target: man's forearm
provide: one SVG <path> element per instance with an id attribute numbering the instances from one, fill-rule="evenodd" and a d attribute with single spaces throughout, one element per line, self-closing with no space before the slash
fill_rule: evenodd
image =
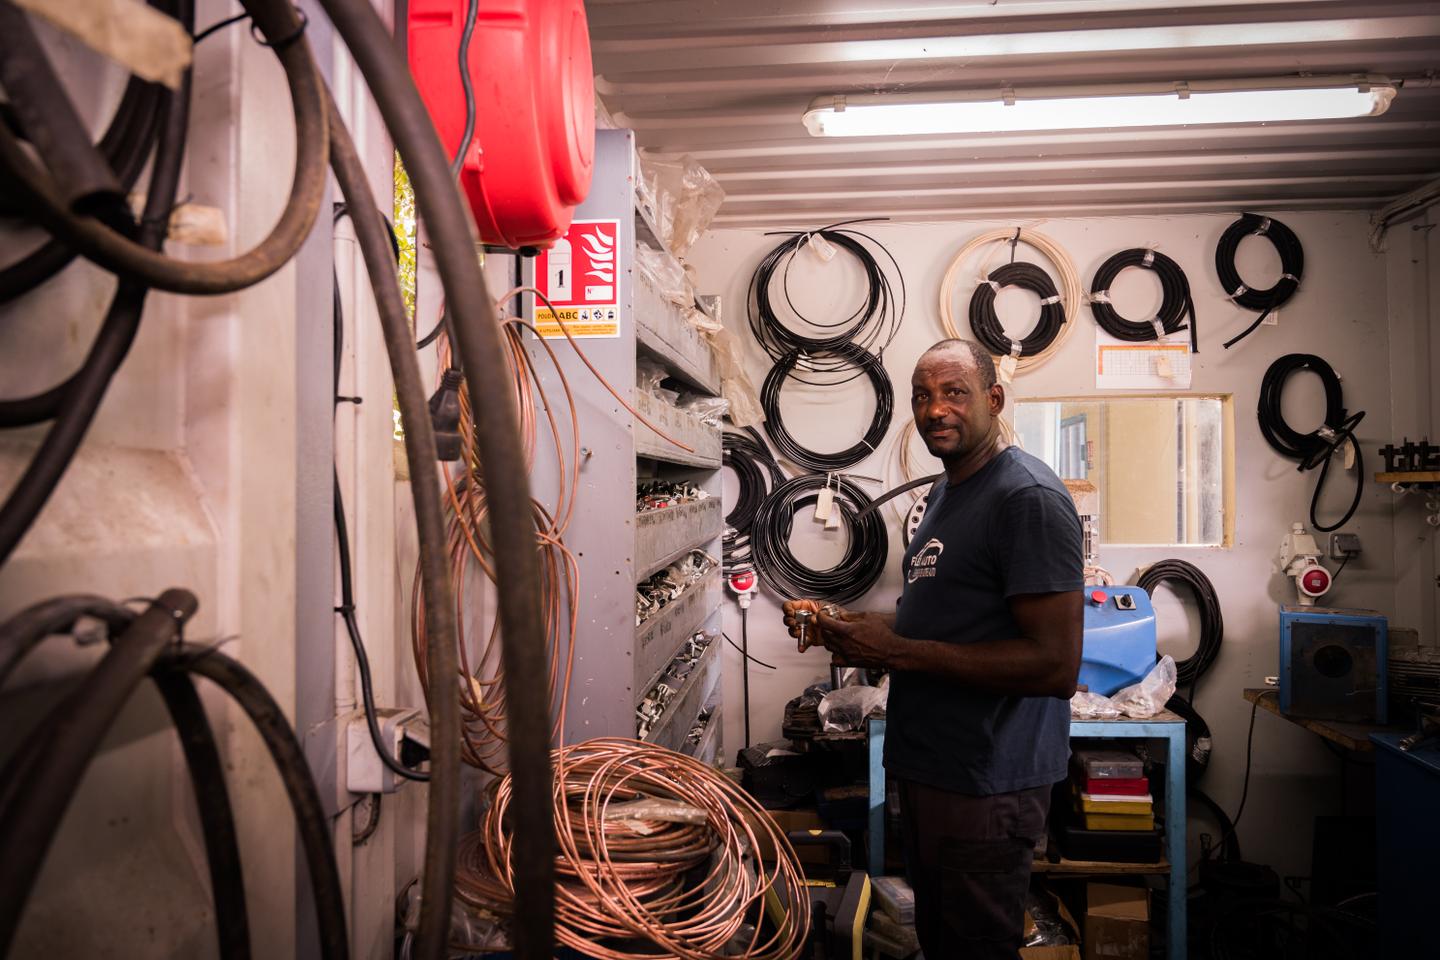
<path id="1" fill-rule="evenodd" d="M 1071 697 L 1075 687 L 1074 665 L 1069 658 L 1049 652 L 1042 645 L 1024 637 L 962 644 L 915 640 L 897 637 L 888 665 L 893 670 L 937 675 L 966 686 L 1006 695 Z"/>

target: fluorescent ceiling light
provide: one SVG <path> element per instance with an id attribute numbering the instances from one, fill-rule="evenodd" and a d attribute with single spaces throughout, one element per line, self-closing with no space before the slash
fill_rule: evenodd
<path id="1" fill-rule="evenodd" d="M 1094 87 L 1089 92 L 1072 90 L 998 91 L 953 95 L 871 95 L 817 98 L 802 119 L 812 136 L 843 137 L 961 133 L 993 133 L 1046 130 L 1281 122 L 1375 116 L 1385 113 L 1398 88 L 1386 78 L 1352 78 L 1241 81 L 1184 83 L 1144 88 Z"/>

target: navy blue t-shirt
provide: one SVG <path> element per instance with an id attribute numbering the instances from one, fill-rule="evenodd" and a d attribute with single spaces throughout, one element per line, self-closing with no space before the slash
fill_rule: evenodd
<path id="1" fill-rule="evenodd" d="M 955 486 L 942 479 L 934 488 L 924 517 L 903 558 L 904 585 L 894 629 L 901 637 L 963 644 L 1020 637 L 1008 600 L 1017 595 L 1081 590 L 1083 583 L 1082 531 L 1073 501 L 1062 483 L 1044 462 L 1014 446 L 1004 449 L 975 474 Z M 1059 698 L 1010 696 L 979 690 L 932 674 L 897 672 L 891 677 L 884 763 L 891 776 L 969 795 L 992 795 L 1054 783 L 1065 777 L 1069 753 L 1069 703 Z"/>

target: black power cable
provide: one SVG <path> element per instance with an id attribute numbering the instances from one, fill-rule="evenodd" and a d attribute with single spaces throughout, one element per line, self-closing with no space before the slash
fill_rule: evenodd
<path id="1" fill-rule="evenodd" d="M 802 446 L 792 437 L 784 422 L 779 400 L 781 390 L 792 371 L 803 359 L 798 351 L 786 355 L 775 363 L 767 375 L 761 389 L 761 404 L 766 416 L 765 430 L 780 456 L 806 469 L 819 472 L 833 472 L 856 464 L 875 452 L 888 431 L 894 407 L 894 390 L 881 359 L 857 344 L 841 343 L 822 356 L 839 356 L 844 366 L 858 368 L 870 381 L 876 397 L 875 411 L 870 424 L 861 440 L 850 447 L 836 453 L 819 453 Z M 804 361 L 808 365 L 816 356 L 808 353 Z"/>
<path id="2" fill-rule="evenodd" d="M 852 371 L 859 363 L 859 353 L 842 349 L 850 344 L 882 355 L 895 336 L 904 313 L 906 297 L 903 276 L 895 258 L 885 246 L 865 232 L 845 228 L 847 224 L 866 221 L 845 221 L 812 231 L 794 234 L 767 253 L 751 276 L 747 306 L 750 330 L 772 360 L 778 363 L 799 352 L 808 356 L 806 370 L 817 373 L 849 373 L 852 379 L 864 371 Z M 796 307 L 790 295 L 788 281 L 793 257 L 815 235 L 853 256 L 864 272 L 866 287 L 865 299 L 851 313 L 833 321 L 808 317 Z M 790 316 L 823 333 L 819 336 L 806 336 L 787 326 L 776 309 L 772 285 L 778 271 L 781 276 L 783 299 Z M 889 269 L 871 252 L 872 247 L 884 254 Z M 819 385 L 832 385 L 824 381 L 797 379 Z"/>
<path id="3" fill-rule="evenodd" d="M 987 279 L 977 284 L 969 302 L 969 320 L 972 331 L 989 352 L 997 356 L 1015 355 L 1021 358 L 1035 356 L 1053 344 L 1063 329 L 1065 321 L 1064 305 L 1052 279 L 1041 267 L 1023 260 L 1001 265 L 991 272 Z M 1030 291 L 1040 297 L 1040 313 L 1031 331 L 1021 341 L 1013 341 L 1006 333 L 995 311 L 995 301 L 999 290 L 1012 286 Z M 1020 351 L 1014 354 L 1017 343 Z"/>
<path id="4" fill-rule="evenodd" d="M 790 599 L 814 598 L 845 604 L 861 597 L 876 583 L 884 570 L 889 548 L 888 535 L 879 513 L 860 514 L 871 501 L 858 486 L 841 475 L 827 478 L 834 491 L 832 510 L 838 510 L 849 539 L 843 558 L 833 567 L 818 571 L 800 562 L 789 548 L 795 513 L 816 503 L 821 489 L 827 487 L 826 475 L 807 475 L 787 480 L 761 503 L 751 534 L 754 563 L 763 581 L 778 593 Z"/>
<path id="5" fill-rule="evenodd" d="M 760 504 L 768 493 L 784 481 L 784 475 L 756 428 L 746 427 L 743 432 L 725 431 L 722 437 L 722 464 L 733 469 L 738 481 L 739 491 L 733 508 L 725 517 L 726 528 L 722 538 L 723 565 L 726 576 L 750 570 L 750 532 Z"/>
<path id="6" fill-rule="evenodd" d="M 1365 480 L 1362 450 L 1353 433 L 1365 415 L 1364 410 L 1349 415 L 1343 404 L 1343 393 L 1339 377 L 1324 359 L 1311 354 L 1289 354 L 1274 360 L 1262 378 L 1257 413 L 1260 429 L 1268 444 L 1281 455 L 1298 462 L 1297 470 L 1302 472 L 1319 467 L 1320 471 L 1310 505 L 1310 518 L 1313 529 L 1322 532 L 1331 532 L 1347 524 L 1358 508 L 1363 492 Z M 1300 433 L 1289 426 L 1283 415 L 1281 402 L 1285 384 L 1292 375 L 1305 369 L 1320 377 L 1325 394 L 1326 408 L 1322 426 L 1309 433 Z M 1327 478 L 1332 457 L 1346 441 L 1351 445 L 1355 456 L 1355 493 L 1349 508 L 1338 522 L 1329 525 L 1321 524 L 1317 516 L 1319 499 Z"/>
<path id="7" fill-rule="evenodd" d="M 1284 305 L 1298 289 L 1304 270 L 1304 252 L 1298 237 L 1283 223 L 1271 218 L 1245 213 L 1225 230 L 1217 245 L 1215 259 L 1217 273 L 1228 298 L 1245 309 L 1259 311 L 1258 317 L 1243 331 L 1223 344 L 1227 350 L 1254 331 L 1270 313 Z M 1281 259 L 1281 277 L 1273 287 L 1256 290 L 1245 284 L 1239 275 L 1235 260 L 1240 243 L 1247 236 L 1263 236 L 1271 242 Z"/>
<path id="8" fill-rule="evenodd" d="M 1200 569 L 1187 561 L 1176 559 L 1167 559 L 1156 563 L 1146 569 L 1137 580 L 1137 584 L 1153 597 L 1156 589 L 1162 583 L 1182 585 L 1189 589 L 1198 606 L 1201 624 L 1200 635 L 1195 653 L 1176 663 L 1177 686 L 1191 684 L 1193 701 L 1193 685 L 1211 667 L 1218 655 L 1223 639 L 1223 620 L 1220 604 L 1212 583 Z"/>
<path id="9" fill-rule="evenodd" d="M 1092 312 L 1099 326 L 1116 339 L 1131 342 L 1141 342 L 1160 339 L 1156 325 L 1168 336 L 1188 327 L 1183 321 L 1188 317 L 1192 352 L 1199 352 L 1195 308 L 1188 279 L 1179 264 L 1164 254 L 1149 248 L 1132 248 L 1115 253 L 1099 267 L 1093 279 L 1090 300 Z M 1116 311 L 1110 300 L 1110 292 L 1117 276 L 1124 270 L 1132 267 L 1153 271 L 1161 284 L 1162 302 L 1153 321 L 1138 322 L 1126 319 Z"/>

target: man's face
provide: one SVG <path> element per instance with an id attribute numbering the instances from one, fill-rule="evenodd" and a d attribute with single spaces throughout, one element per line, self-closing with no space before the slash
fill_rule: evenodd
<path id="1" fill-rule="evenodd" d="M 968 352 L 957 350 L 923 356 L 912 377 L 912 410 L 916 426 L 930 453 L 943 461 L 961 458 L 972 451 L 991 434 L 994 420 L 1004 402 L 998 383 L 987 391 L 983 386 L 978 366 Z"/>

